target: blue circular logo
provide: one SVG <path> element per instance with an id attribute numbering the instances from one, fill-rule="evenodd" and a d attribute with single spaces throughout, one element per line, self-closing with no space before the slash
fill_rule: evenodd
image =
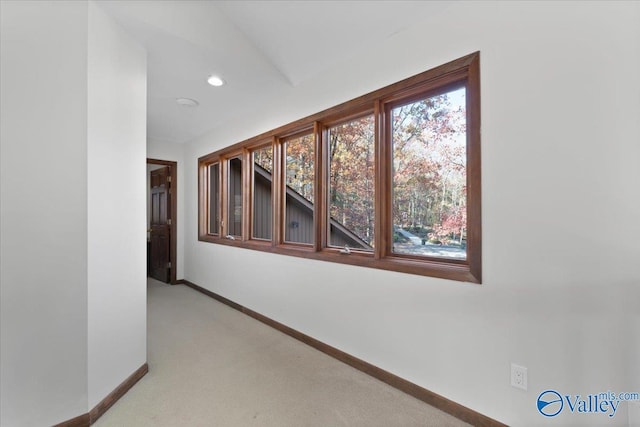
<path id="1" fill-rule="evenodd" d="M 562 397 L 557 391 L 551 390 L 546 390 L 539 395 L 537 399 L 537 408 L 539 412 L 543 415 L 547 417 L 553 417 L 557 415 L 562 411 L 564 403 L 563 402 Z"/>

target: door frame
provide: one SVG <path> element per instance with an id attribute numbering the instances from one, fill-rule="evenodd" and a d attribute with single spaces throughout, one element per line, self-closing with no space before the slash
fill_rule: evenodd
<path id="1" fill-rule="evenodd" d="M 170 202 L 171 219 L 170 246 L 170 259 L 171 265 L 170 280 L 169 284 L 173 285 L 177 284 L 176 276 L 177 264 L 177 223 L 178 225 L 177 208 L 178 187 L 177 182 L 177 163 L 178 162 L 147 158 L 146 164 L 162 165 L 170 167 L 170 172 L 171 182 L 170 189 L 171 193 Z M 148 187 L 147 192 L 150 190 Z"/>

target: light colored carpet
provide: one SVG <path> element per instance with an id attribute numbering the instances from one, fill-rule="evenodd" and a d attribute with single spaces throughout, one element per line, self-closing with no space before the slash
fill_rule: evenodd
<path id="1" fill-rule="evenodd" d="M 334 359 L 233 309 L 182 285 L 170 286 L 150 279 L 148 283 L 148 355 L 149 373 L 95 423 L 95 427 L 194 426 L 412 426 L 467 426 L 463 422 Z"/>

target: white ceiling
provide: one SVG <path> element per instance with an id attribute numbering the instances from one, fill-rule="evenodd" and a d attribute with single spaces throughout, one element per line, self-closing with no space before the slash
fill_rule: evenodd
<path id="1" fill-rule="evenodd" d="M 294 90 L 297 85 L 338 64 L 361 50 L 375 49 L 375 43 L 423 21 L 425 16 L 436 13 L 446 6 L 446 2 L 414 1 L 183 1 L 148 0 L 140 1 L 98 0 L 98 4 L 111 15 L 148 50 L 148 137 L 178 143 L 188 141 L 231 119 L 257 109 L 260 103 Z M 210 74 L 220 75 L 226 82 L 225 86 L 215 89 L 205 82 Z M 193 98 L 201 104 L 196 107 L 179 106 L 175 101 L 179 97 Z"/>

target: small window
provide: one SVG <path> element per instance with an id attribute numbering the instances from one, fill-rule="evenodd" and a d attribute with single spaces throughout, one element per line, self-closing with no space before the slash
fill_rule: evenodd
<path id="1" fill-rule="evenodd" d="M 402 104 L 394 107 L 391 115 L 393 168 L 392 199 L 393 235 L 393 254 L 466 260 L 467 201 L 466 146 L 466 89 L 462 87 L 412 102 Z"/>
<path id="2" fill-rule="evenodd" d="M 218 235 L 220 232 L 220 171 L 219 173 L 220 166 L 218 162 L 209 166 L 209 230 L 209 234 Z"/>
<path id="3" fill-rule="evenodd" d="M 253 210 L 252 214 L 253 222 L 252 238 L 256 239 L 271 240 L 272 236 L 272 193 L 273 171 L 273 150 L 272 146 L 267 146 L 256 150 L 252 152 L 253 166 Z"/>
<path id="4" fill-rule="evenodd" d="M 314 152 L 315 139 L 311 133 L 286 140 L 284 145 L 285 177 L 285 193 L 284 238 L 285 242 L 314 244 L 314 181 L 315 177 L 314 168 L 315 163 Z"/>
<path id="5" fill-rule="evenodd" d="M 372 252 L 374 246 L 375 200 L 375 191 L 374 134 L 375 130 L 373 115 L 364 117 L 329 128 L 327 134 L 329 157 L 329 206 L 328 237 L 329 245 L 335 247 L 348 247 Z"/>
<path id="6" fill-rule="evenodd" d="M 228 162 L 228 212 L 227 216 L 228 226 L 227 234 L 231 236 L 240 237 L 242 236 L 242 220 L 243 216 L 242 209 L 242 199 L 243 195 L 242 182 L 242 157 L 233 157 Z"/>

